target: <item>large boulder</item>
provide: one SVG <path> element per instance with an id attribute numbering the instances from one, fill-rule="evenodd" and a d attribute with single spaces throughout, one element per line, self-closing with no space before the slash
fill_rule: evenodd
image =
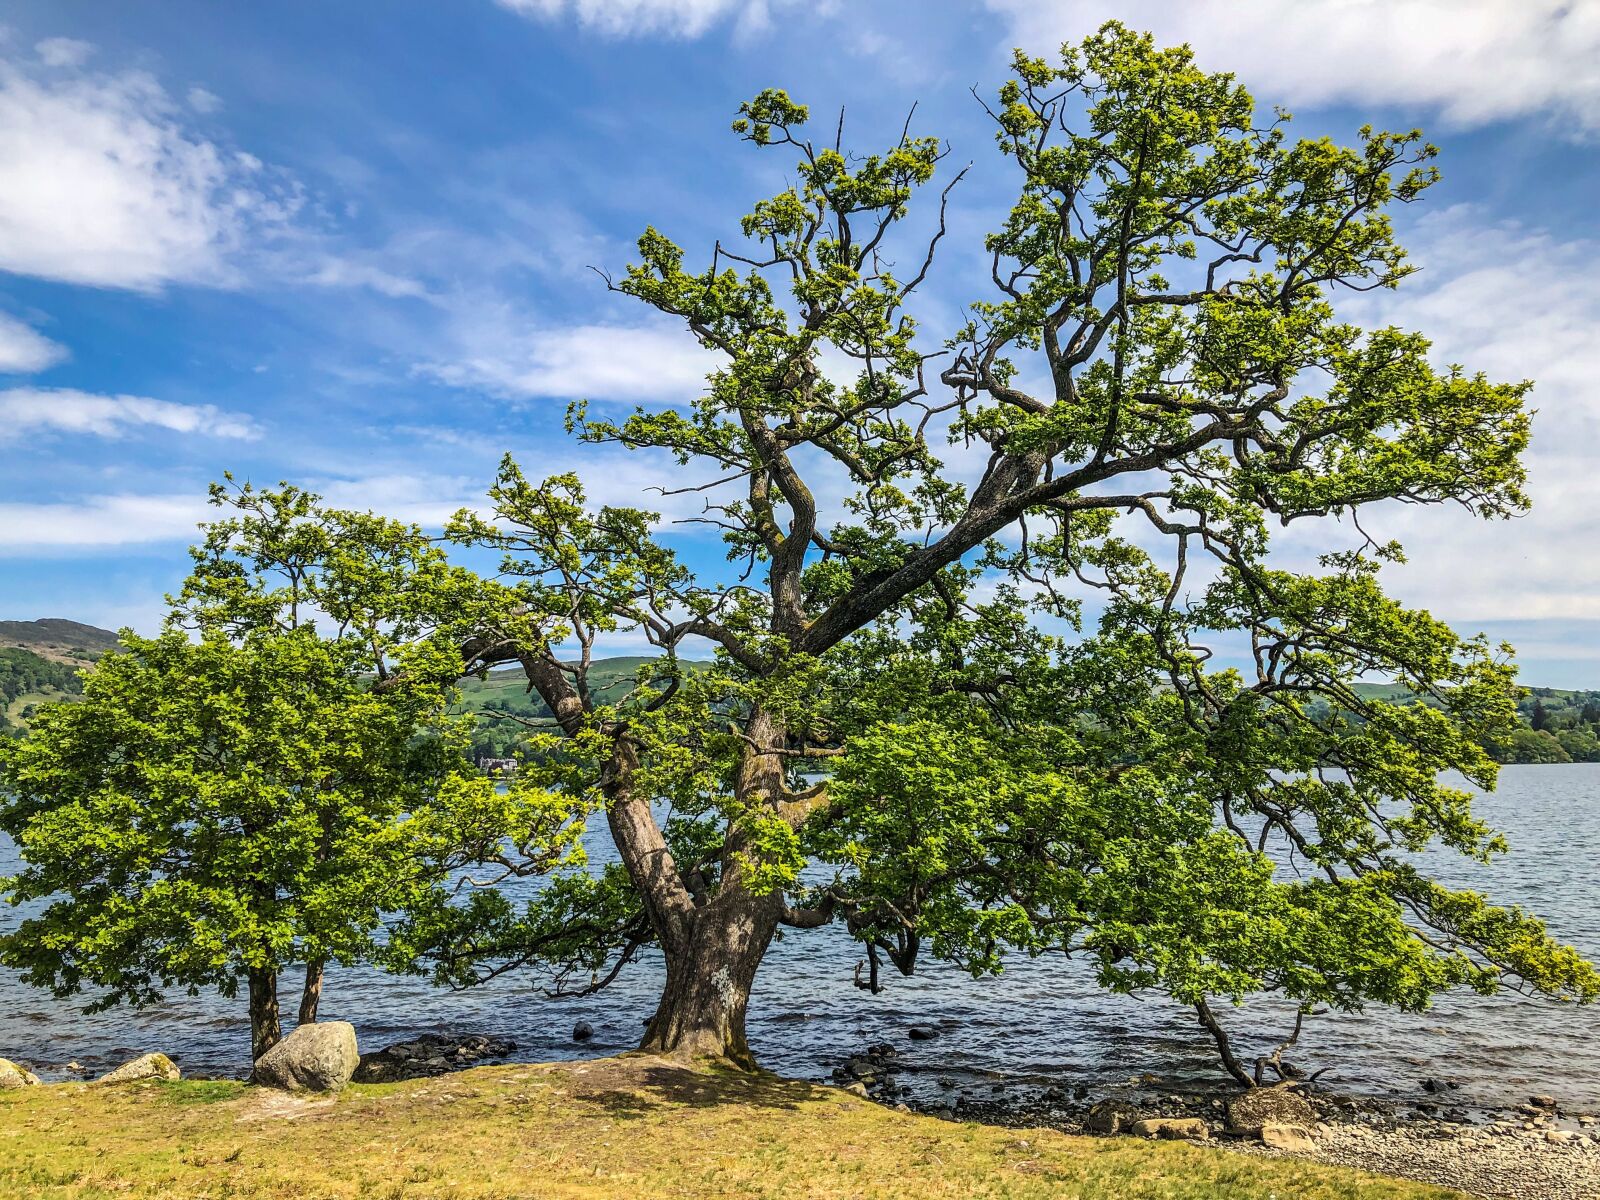
<path id="1" fill-rule="evenodd" d="M 1316 1115 L 1310 1104 L 1295 1092 L 1283 1087 L 1262 1087 L 1253 1089 L 1230 1099 L 1225 1107 L 1230 1132 L 1248 1136 L 1257 1136 L 1264 1125 L 1271 1124 L 1306 1127 L 1315 1123 Z"/>
<path id="2" fill-rule="evenodd" d="M 148 1053 L 126 1063 L 94 1081 L 95 1085 L 111 1085 L 150 1080 L 178 1080 L 181 1076 L 179 1069 L 164 1053 Z"/>
<path id="3" fill-rule="evenodd" d="M 0 1090 L 10 1090 L 39 1085 L 40 1081 L 33 1073 L 9 1060 L 0 1058 Z"/>
<path id="4" fill-rule="evenodd" d="M 338 1090 L 349 1082 L 360 1061 L 354 1027 L 348 1022 L 332 1021 L 301 1025 L 255 1062 L 253 1078 L 257 1084 L 292 1091 L 328 1092 Z"/>

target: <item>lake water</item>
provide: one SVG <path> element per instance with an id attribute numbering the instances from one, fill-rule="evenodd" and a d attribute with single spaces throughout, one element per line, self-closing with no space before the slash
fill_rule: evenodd
<path id="1" fill-rule="evenodd" d="M 821 1079 L 846 1056 L 877 1040 L 895 1042 L 919 1092 L 935 1093 L 937 1075 L 952 1077 L 976 1094 L 1031 1094 L 1050 1084 L 1088 1084 L 1100 1091 L 1150 1072 L 1172 1088 L 1220 1079 L 1209 1040 L 1181 1006 L 1103 994 L 1085 967 L 1058 959 L 1016 960 L 1001 978 L 977 980 L 929 961 L 914 979 L 891 978 L 887 992 L 874 997 L 850 983 L 860 953 L 839 929 L 792 933 L 773 947 L 757 981 L 748 1027 L 751 1045 L 763 1065 L 786 1075 Z M 1411 1016 L 1382 1009 L 1309 1021 L 1293 1060 L 1307 1069 L 1328 1068 L 1323 1083 L 1349 1092 L 1421 1098 L 1420 1081 L 1431 1076 L 1461 1084 L 1450 1100 L 1485 1108 L 1547 1091 L 1575 1107 L 1600 1111 L 1600 1006 L 1585 1008 L 1511 995 L 1491 997 L 1444 997 L 1431 1012 Z M 424 982 L 361 969 L 330 972 L 322 1016 L 353 1021 L 363 1049 L 374 1049 L 431 1030 L 492 1033 L 516 1040 L 519 1061 L 543 1061 L 608 1053 L 635 1045 L 660 983 L 660 960 L 645 959 L 596 997 L 548 1000 L 534 976 L 506 977 L 468 993 L 439 991 Z M 1600 959 L 1600 764 L 1506 767 L 1498 792 L 1479 799 L 1479 812 L 1510 837 L 1512 852 L 1488 868 L 1441 854 L 1434 868 L 1450 884 L 1474 887 L 1544 915 L 1555 935 Z M 188 1073 L 244 1072 L 248 1065 L 248 1025 L 242 1004 L 208 994 L 152 1009 L 83 1014 L 80 1002 L 57 1000 L 0 970 L 0 1056 L 30 1061 L 45 1078 L 65 1078 L 68 1061 L 97 1072 L 149 1049 L 174 1053 Z M 1241 1049 L 1264 1050 L 1288 1028 L 1284 1010 L 1255 1007 L 1225 1016 Z M 936 1041 L 909 1042 L 905 1032 L 912 1023 L 936 1024 L 944 1031 Z M 16 869 L 15 848 L 0 838 L 0 876 Z M 581 1046 L 570 1039 L 578 1019 L 590 1021 L 597 1035 Z M 0 908 L 0 929 L 19 919 L 17 910 Z"/>

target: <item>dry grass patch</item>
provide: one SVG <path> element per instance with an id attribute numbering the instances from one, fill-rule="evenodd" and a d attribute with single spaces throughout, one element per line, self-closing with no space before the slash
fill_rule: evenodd
<path id="1" fill-rule="evenodd" d="M 0 1094 L 0 1197 L 54 1200 L 101 1198 L 457 1198 L 461 1200 L 645 1200 L 652 1197 L 920 1200 L 1460 1200 L 1449 1190 L 1297 1161 L 1259 1159 L 1186 1144 L 1086 1138 L 956 1123 L 894 1112 L 839 1091 L 775 1077 L 693 1070 L 658 1059 L 633 1055 L 578 1063 L 482 1068 L 430 1080 L 352 1087 L 335 1100 L 301 1099 L 235 1084 L 154 1083 L 91 1091 L 79 1085 L 55 1085 Z"/>

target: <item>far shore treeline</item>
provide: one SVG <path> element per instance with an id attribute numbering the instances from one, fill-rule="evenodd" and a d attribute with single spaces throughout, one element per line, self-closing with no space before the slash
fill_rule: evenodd
<path id="1" fill-rule="evenodd" d="M 0 733 L 20 737 L 37 705 L 82 693 L 78 671 L 116 643 L 116 633 L 69 621 L 0 621 Z M 1507 737 L 1484 747 L 1500 764 L 1548 764 L 1600 761 L 1600 691 L 1534 687 L 1522 687 L 1518 704 L 1518 725 Z M 516 760 L 529 753 L 528 722 L 552 725 L 550 710 L 517 669 L 501 669 L 462 681 L 459 709 L 478 717 L 469 737 L 473 761 Z M 656 660 L 645 655 L 598 658 L 591 668 L 595 688 L 615 701 L 635 687 L 641 670 Z M 1358 684 L 1356 690 L 1391 703 L 1407 703 L 1411 695 L 1390 685 Z M 46 659 L 38 650 L 56 655 Z"/>
<path id="2" fill-rule="evenodd" d="M 1114 22 L 1041 58 L 1019 52 L 990 100 L 994 151 L 961 169 L 912 116 L 852 151 L 842 114 L 815 136 L 808 107 L 773 88 L 740 105 L 732 131 L 792 181 L 698 253 L 649 226 L 609 292 L 688 332 L 706 352 L 705 389 L 688 405 L 568 411 L 578 441 L 672 459 L 714 553 L 690 553 L 654 511 L 592 504 L 577 473 L 530 479 L 508 453 L 477 506 L 434 530 L 225 475 L 160 632 L 99 656 L 66 702 L 39 702 L 74 685 L 23 658 L 6 714 L 26 735 L 0 739 L 0 830 L 17 842 L 23 866 L 0 887 L 29 912 L 0 933 L 0 963 L 54 993 L 138 1005 L 207 987 L 249 1008 L 253 1061 L 279 1043 L 281 986 L 315 1022 L 327 965 L 363 962 L 461 989 L 529 967 L 569 994 L 604 988 L 650 951 L 665 968 L 641 1051 L 753 1070 L 747 1004 L 773 941 L 841 926 L 861 949 L 855 985 L 877 993 L 933 957 L 984 981 L 1016 957 L 1084 960 L 1105 989 L 1173 999 L 1212 1040 L 1220 1067 L 1245 1090 L 1308 1077 L 1290 1058 L 1306 1018 L 1380 1005 L 1417 1013 L 1453 989 L 1586 1003 L 1600 997 L 1600 973 L 1531 911 L 1445 882 L 1450 855 L 1491 863 L 1508 845 L 1472 807 L 1506 759 L 1593 756 L 1597 698 L 1519 693 L 1513 652 L 1386 595 L 1383 571 L 1406 553 L 1380 533 L 1398 507 L 1452 506 L 1489 521 L 1525 512 L 1531 383 L 1437 361 L 1426 331 L 1352 322 L 1345 296 L 1402 286 L 1413 271 L 1392 217 L 1437 182 L 1436 151 L 1416 130 L 1296 137 L 1291 117 L 1176 48 Z M 924 312 L 919 290 L 959 237 L 975 294 L 963 310 Z M 946 205 L 970 174 L 1017 197 L 981 240 Z M 1282 1038 L 1246 1046 L 1231 1009 L 1264 994 L 1292 1007 Z M 649 658 L 616 663 L 596 656 L 611 645 L 649 646 Z M 520 757 L 516 771 L 491 779 L 480 757 Z M 591 870 L 588 834 L 616 852 Z"/>

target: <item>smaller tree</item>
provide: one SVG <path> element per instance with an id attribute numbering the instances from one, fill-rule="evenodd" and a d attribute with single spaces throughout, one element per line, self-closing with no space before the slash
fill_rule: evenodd
<path id="1" fill-rule="evenodd" d="M 326 965 L 375 958 L 383 944 L 383 917 L 436 907 L 458 867 L 495 859 L 525 870 L 555 862 L 575 843 L 568 798 L 535 788 L 498 789 L 466 761 L 469 721 L 450 715 L 459 635 L 437 612 L 469 611 L 475 579 L 451 568 L 416 527 L 318 507 L 316 497 L 299 491 L 259 492 L 246 488 L 213 492 L 238 515 L 210 526 L 164 636 L 148 640 L 124 633 L 122 653 L 107 656 L 86 676 L 83 700 L 45 708 L 29 737 L 0 749 L 0 828 L 17 840 L 27 867 L 2 885 L 13 902 L 51 901 L 0 941 L 0 961 L 61 996 L 95 988 L 91 1009 L 155 1003 L 172 987 L 249 993 L 252 1060 L 279 1040 L 278 976 L 293 964 L 305 967 L 298 1019 L 316 1020 Z"/>
<path id="2" fill-rule="evenodd" d="M 1543 731 L 1548 729 L 1550 723 L 1548 711 L 1541 700 L 1536 699 L 1532 712 L 1530 722 L 1531 728 L 1536 731 Z"/>

